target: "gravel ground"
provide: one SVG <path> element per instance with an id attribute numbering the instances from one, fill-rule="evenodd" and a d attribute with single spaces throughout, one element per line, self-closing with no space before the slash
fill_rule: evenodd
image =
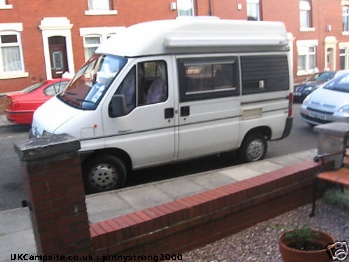
<path id="1" fill-rule="evenodd" d="M 308 225 L 313 228 L 327 232 L 337 241 L 346 241 L 349 245 L 349 210 L 338 206 L 325 203 L 323 200 L 318 200 L 316 206 L 316 213 L 314 217 L 310 218 L 309 213 L 311 209 L 311 205 L 304 206 L 264 222 L 259 223 L 254 226 L 228 237 L 194 250 L 181 254 L 184 256 L 182 261 L 209 262 L 244 262 L 248 261 L 269 262 L 278 262 L 282 261 L 277 242 L 279 234 L 287 228 L 291 228 L 296 225 Z M 276 226 L 283 225 L 282 228 Z M 348 257 L 345 261 L 349 261 Z"/>

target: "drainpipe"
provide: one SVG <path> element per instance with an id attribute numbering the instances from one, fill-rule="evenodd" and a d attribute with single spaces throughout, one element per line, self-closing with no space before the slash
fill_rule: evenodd
<path id="1" fill-rule="evenodd" d="M 212 6 L 212 0 L 208 0 L 209 2 L 209 16 L 212 16 L 213 15 Z"/>

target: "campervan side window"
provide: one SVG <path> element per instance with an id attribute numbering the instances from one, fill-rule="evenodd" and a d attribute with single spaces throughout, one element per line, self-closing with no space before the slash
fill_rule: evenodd
<path id="1" fill-rule="evenodd" d="M 138 105 L 145 105 L 163 102 L 167 100 L 168 94 L 167 66 L 165 61 L 151 61 L 143 62 L 138 64 Z"/>
<path id="2" fill-rule="evenodd" d="M 137 65 L 133 66 L 124 79 L 117 90 L 115 94 L 121 94 L 125 96 L 126 105 L 127 109 L 127 113 L 131 112 L 136 106 L 141 106 L 163 102 L 167 100 L 168 92 L 167 70 L 167 66 L 165 61 L 148 61 L 146 62 L 138 63 Z"/>
<path id="3" fill-rule="evenodd" d="M 260 55 L 256 56 L 245 56 L 241 57 L 242 85 L 242 95 L 258 93 L 271 92 L 283 90 L 289 90 L 289 80 L 288 61 L 286 55 Z"/>
<path id="4" fill-rule="evenodd" d="M 237 64 L 237 59 L 232 58 L 226 59 L 228 58 L 206 58 L 204 59 L 179 59 L 177 63 L 179 72 L 179 78 L 181 97 L 181 101 L 186 101 L 215 98 L 227 96 L 235 96 L 239 95 L 238 80 L 238 76 L 237 72 L 238 68 Z"/>

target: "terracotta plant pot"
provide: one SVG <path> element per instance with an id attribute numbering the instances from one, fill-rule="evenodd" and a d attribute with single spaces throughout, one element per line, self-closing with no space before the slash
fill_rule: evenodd
<path id="1" fill-rule="evenodd" d="M 334 243 L 334 241 L 332 237 L 326 233 L 320 231 L 316 231 L 316 237 L 311 241 L 323 247 L 323 249 L 314 251 L 307 251 L 294 249 L 289 247 L 293 245 L 297 240 L 291 238 L 287 239 L 285 237 L 286 232 L 281 234 L 278 241 L 279 245 L 279 249 L 282 256 L 283 261 L 286 262 L 327 262 L 332 261 L 329 254 L 327 248 L 326 250 L 327 245 Z"/>

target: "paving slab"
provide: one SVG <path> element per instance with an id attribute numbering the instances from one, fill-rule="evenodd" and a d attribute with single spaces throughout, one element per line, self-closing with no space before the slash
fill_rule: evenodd
<path id="1" fill-rule="evenodd" d="M 231 169 L 226 169 L 219 171 L 219 173 L 231 178 L 232 179 L 236 181 L 239 181 L 253 177 L 254 177 L 260 174 L 257 170 L 250 168 L 247 166 L 240 166 L 242 167 Z"/>
<path id="2" fill-rule="evenodd" d="M 208 173 L 203 173 L 193 176 L 189 177 L 190 180 L 200 185 L 203 189 L 201 192 L 210 189 L 222 186 L 231 183 L 235 182 L 237 181 L 233 179 L 221 174 L 217 171 L 213 171 Z"/>
<path id="3" fill-rule="evenodd" d="M 131 212 L 135 211 L 131 204 L 128 203 L 121 198 L 117 194 L 111 193 L 100 193 L 86 197 L 86 202 L 89 218 L 90 223 L 94 223 L 105 220 L 115 217 L 119 216 L 121 214 L 131 213 Z"/>
<path id="4" fill-rule="evenodd" d="M 201 192 L 205 189 L 200 185 L 191 179 L 184 181 L 181 179 L 170 179 L 165 182 L 157 184 L 155 184 L 155 186 L 172 198 L 173 200 L 180 198 L 195 194 Z"/>
<path id="5" fill-rule="evenodd" d="M 122 199 L 133 207 L 135 211 L 143 209 L 145 207 L 151 207 L 172 201 L 172 198 L 166 194 L 161 190 L 154 185 L 155 184 L 149 184 L 151 185 L 139 186 L 136 187 L 131 190 L 126 190 L 118 192 L 117 193 L 118 197 Z"/>

